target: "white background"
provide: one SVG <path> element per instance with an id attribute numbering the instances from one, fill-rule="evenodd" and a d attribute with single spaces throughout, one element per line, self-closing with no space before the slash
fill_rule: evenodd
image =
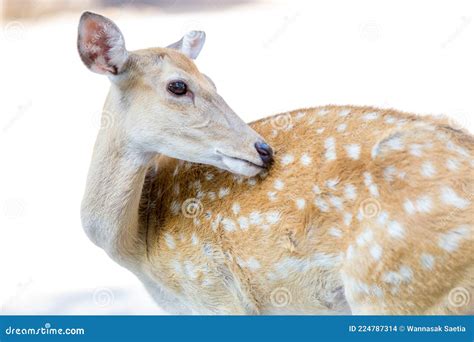
<path id="1" fill-rule="evenodd" d="M 145 11 L 129 8 L 97 10 L 115 20 L 124 34 L 129 50 L 166 45 L 179 39 L 189 29 L 201 29 L 207 31 L 207 42 L 197 62 L 199 68 L 214 80 L 221 94 L 239 115 L 248 121 L 299 107 L 333 104 L 375 105 L 423 114 L 442 114 L 451 116 L 473 132 L 474 118 L 473 82 L 474 78 L 474 5 L 472 1 L 347 1 L 233 2 L 216 10 L 208 5 L 187 10 L 185 5 L 164 11 L 157 8 Z M 100 124 L 99 117 L 108 86 L 107 78 L 89 72 L 81 63 L 76 51 L 76 26 L 81 12 L 71 12 L 42 19 L 3 21 L 0 36 L 0 158 L 0 313 L 105 314 L 160 313 L 134 276 L 114 263 L 87 239 L 80 226 L 79 209 L 93 143 Z"/>

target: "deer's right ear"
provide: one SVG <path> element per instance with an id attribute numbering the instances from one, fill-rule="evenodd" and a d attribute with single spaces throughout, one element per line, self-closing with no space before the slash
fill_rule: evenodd
<path id="1" fill-rule="evenodd" d="M 111 75 L 116 75 L 120 73 L 124 70 L 128 57 L 128 53 L 126 49 L 123 36 L 118 27 L 110 20 L 100 15 L 89 12 L 85 12 L 81 15 L 78 31 L 78 39 L 77 44 L 79 55 L 86 66 L 92 71 L 100 74 Z"/>

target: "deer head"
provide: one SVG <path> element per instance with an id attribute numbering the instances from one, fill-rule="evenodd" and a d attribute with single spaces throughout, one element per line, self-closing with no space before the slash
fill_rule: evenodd
<path id="1" fill-rule="evenodd" d="M 253 176 L 270 166 L 273 159 L 271 147 L 265 143 L 264 139 L 239 118 L 219 95 L 213 82 L 198 70 L 192 59 L 197 57 L 205 42 L 205 32 L 194 31 L 187 33 L 181 40 L 164 48 L 153 48 L 135 51 L 127 51 L 122 33 L 112 21 L 98 14 L 85 12 L 80 19 L 78 34 L 78 51 L 83 62 L 91 71 L 108 76 L 112 85 L 105 105 L 108 115 L 112 116 L 113 125 L 109 129 L 116 135 L 120 135 L 130 148 L 144 154 L 160 153 L 174 158 L 211 165 L 245 176 Z"/>

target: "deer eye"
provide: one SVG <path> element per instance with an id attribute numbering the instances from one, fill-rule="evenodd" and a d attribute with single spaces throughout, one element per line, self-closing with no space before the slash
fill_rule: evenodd
<path id="1" fill-rule="evenodd" d="M 176 81 L 172 81 L 169 83 L 168 84 L 167 89 L 172 93 L 179 96 L 184 95 L 187 93 L 187 86 L 185 82 L 178 80 Z"/>

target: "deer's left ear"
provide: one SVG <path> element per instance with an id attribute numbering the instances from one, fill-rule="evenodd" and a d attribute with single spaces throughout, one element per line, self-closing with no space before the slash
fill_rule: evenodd
<path id="1" fill-rule="evenodd" d="M 206 37 L 205 32 L 201 31 L 191 31 L 186 34 L 178 41 L 166 47 L 170 48 L 175 49 L 186 55 L 188 57 L 192 59 L 196 59 L 204 45 Z"/>

